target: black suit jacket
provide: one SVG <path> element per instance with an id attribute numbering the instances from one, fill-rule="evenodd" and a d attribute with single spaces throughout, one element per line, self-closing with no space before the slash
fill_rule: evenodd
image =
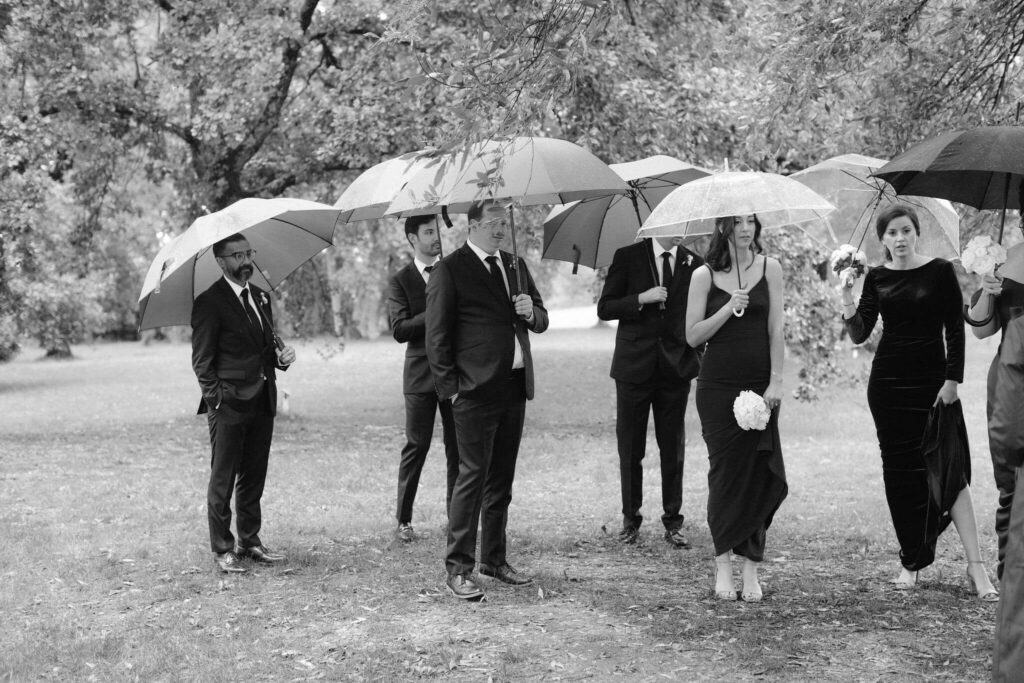
<path id="1" fill-rule="evenodd" d="M 261 410 L 272 416 L 276 413 L 276 368 L 287 369 L 278 365 L 272 332 L 272 314 L 268 294 L 250 284 L 250 291 L 265 318 L 261 335 L 252 329 L 241 301 L 226 280 L 222 277 L 195 299 L 191 316 L 192 334 L 192 364 L 202 392 L 198 413 L 202 414 L 215 409 L 226 417 L 231 418 Z M 265 386 L 268 394 L 262 402 L 261 389 Z"/>
<path id="2" fill-rule="evenodd" d="M 659 284 L 654 272 L 655 258 L 650 238 L 618 249 L 613 257 L 597 307 L 599 319 L 619 321 L 610 375 L 617 380 L 639 384 L 651 381 L 656 375 L 688 381 L 698 375 L 699 359 L 695 350 L 687 344 L 685 336 L 685 314 L 692 272 L 704 262 L 700 257 L 681 246 L 677 247 L 676 262 L 664 311 L 656 304 L 640 305 L 638 298 L 640 293 Z"/>
<path id="3" fill-rule="evenodd" d="M 388 308 L 390 325 L 394 339 L 400 343 L 407 343 L 403 379 L 403 393 L 430 393 L 434 391 L 434 385 L 427 358 L 425 339 L 426 284 L 414 260 L 394 274 L 390 279 L 388 291 Z"/>
<path id="4" fill-rule="evenodd" d="M 483 400 L 500 400 L 504 397 L 513 362 L 515 339 L 519 340 L 523 352 L 527 399 L 534 397 L 534 375 L 528 330 L 539 333 L 547 329 L 548 315 L 524 260 L 520 258 L 518 264 L 525 280 L 525 291 L 533 301 L 533 320 L 529 325 L 515 313 L 508 294 L 492 277 L 487 267 L 467 243 L 442 260 L 433 270 L 426 288 L 426 342 L 427 354 L 439 398 L 445 400 L 457 393 L 461 397 Z M 512 293 L 517 293 L 515 271 L 510 268 L 512 255 L 501 250 L 500 255 Z"/>

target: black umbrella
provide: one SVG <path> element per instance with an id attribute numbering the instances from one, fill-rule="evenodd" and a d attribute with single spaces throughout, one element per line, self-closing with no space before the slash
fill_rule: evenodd
<path id="1" fill-rule="evenodd" d="M 988 126 L 945 133 L 917 144 L 893 159 L 873 174 L 891 184 L 898 194 L 937 197 L 983 209 L 998 209 L 1002 211 L 999 238 L 1001 243 L 1006 209 L 1021 209 L 1021 188 L 1024 177 L 1024 126 Z"/>

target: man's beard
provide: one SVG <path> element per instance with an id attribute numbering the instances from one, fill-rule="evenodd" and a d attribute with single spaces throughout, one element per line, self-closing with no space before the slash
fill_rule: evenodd
<path id="1" fill-rule="evenodd" d="M 231 274 L 233 278 L 241 282 L 248 282 L 254 271 L 253 266 L 249 264 L 243 264 L 232 270 Z"/>

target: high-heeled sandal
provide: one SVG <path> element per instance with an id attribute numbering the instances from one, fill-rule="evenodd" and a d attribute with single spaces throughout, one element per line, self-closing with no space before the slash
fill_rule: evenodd
<path id="1" fill-rule="evenodd" d="M 915 571 L 913 574 L 913 582 L 902 581 L 900 577 L 890 580 L 889 583 L 897 590 L 910 590 L 916 587 L 919 575 L 919 572 Z"/>
<path id="2" fill-rule="evenodd" d="M 976 564 L 982 566 L 984 572 L 984 562 L 980 560 L 978 561 L 968 561 L 967 576 L 969 582 L 977 597 L 984 602 L 995 602 L 999 600 L 999 593 L 994 587 L 982 594 L 977 584 L 977 583 L 970 573 L 970 566 Z"/>
<path id="3" fill-rule="evenodd" d="M 715 583 L 716 587 L 715 592 L 715 597 L 717 600 L 728 601 L 737 601 L 737 593 L 735 589 L 727 590 L 717 590 L 717 576 L 720 564 L 716 559 L 715 566 Z M 727 567 L 730 574 L 732 573 L 732 569 L 731 560 L 727 563 L 721 563 L 721 567 Z"/>

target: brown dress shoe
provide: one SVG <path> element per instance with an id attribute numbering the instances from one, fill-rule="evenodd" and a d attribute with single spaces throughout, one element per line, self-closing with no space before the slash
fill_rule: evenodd
<path id="1" fill-rule="evenodd" d="M 236 554 L 240 557 L 247 557 L 253 559 L 254 561 L 266 564 L 271 564 L 285 562 L 287 559 L 285 555 L 273 551 L 263 545 L 258 545 L 245 548 L 240 547 L 236 547 Z"/>
<path id="2" fill-rule="evenodd" d="M 248 570 L 241 566 L 239 558 L 234 552 L 229 551 L 224 553 L 215 554 L 215 563 L 222 573 L 244 573 Z"/>
<path id="3" fill-rule="evenodd" d="M 456 574 L 448 576 L 446 584 L 450 592 L 456 597 L 462 599 L 476 599 L 484 597 L 484 591 L 476 583 L 469 574 Z"/>
<path id="4" fill-rule="evenodd" d="M 481 563 L 479 573 L 485 576 L 491 577 L 510 585 L 516 586 L 527 585 L 533 582 L 532 578 L 522 575 L 507 563 L 495 568 Z"/>

